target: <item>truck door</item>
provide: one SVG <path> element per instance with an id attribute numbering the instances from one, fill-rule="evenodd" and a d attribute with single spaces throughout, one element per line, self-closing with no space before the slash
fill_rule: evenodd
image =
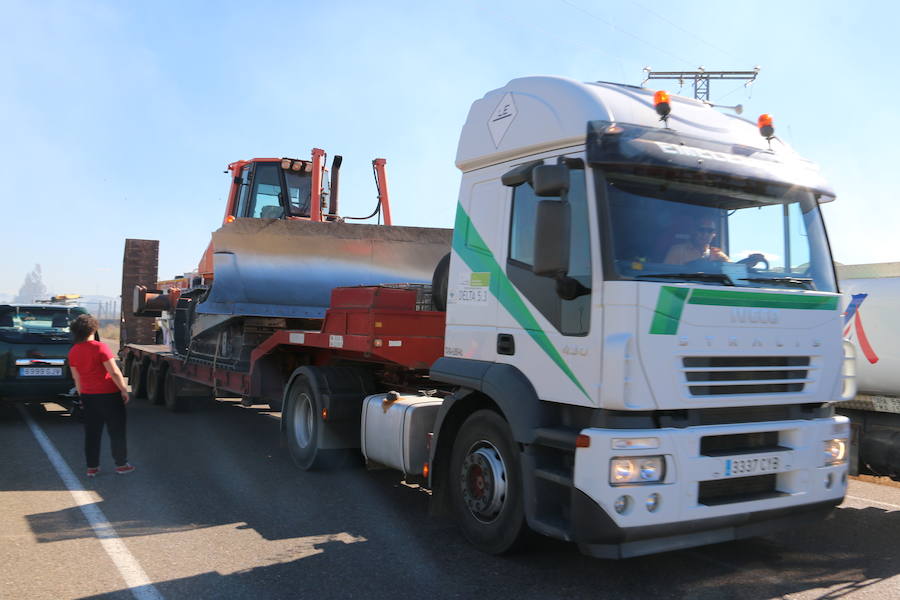
<path id="1" fill-rule="evenodd" d="M 540 233 L 541 224 L 537 222 L 537 202 L 553 198 L 538 198 L 529 184 L 525 183 L 510 189 L 508 248 L 505 269 L 510 282 L 521 297 L 522 303 L 501 300 L 502 309 L 498 313 L 498 361 L 514 365 L 529 376 L 541 399 L 587 405 L 592 403 L 585 380 L 598 368 L 600 357 L 589 344 L 592 302 L 592 263 L 588 198 L 584 165 L 580 159 L 566 159 L 570 172 L 569 191 L 562 199 L 570 204 L 570 258 L 568 275 L 584 287 L 578 297 L 565 301 L 557 292 L 557 281 L 551 278 L 538 276 L 533 273 L 535 235 Z M 548 164 L 557 162 L 553 159 Z"/>

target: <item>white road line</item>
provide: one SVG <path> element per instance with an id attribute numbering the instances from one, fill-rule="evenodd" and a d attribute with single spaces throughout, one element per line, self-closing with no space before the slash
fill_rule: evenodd
<path id="1" fill-rule="evenodd" d="M 149 578 L 136 559 L 129 551 L 90 494 L 82 485 L 43 430 L 20 404 L 19 410 L 33 434 L 69 491 L 107 553 L 117 568 L 132 594 L 138 600 L 163 600 L 163 597 L 153 585 Z"/>
<path id="2" fill-rule="evenodd" d="M 895 510 L 900 510 L 900 505 L 882 502 L 861 497 L 850 495 L 848 494 L 844 497 L 866 503 L 874 504 L 891 508 Z"/>

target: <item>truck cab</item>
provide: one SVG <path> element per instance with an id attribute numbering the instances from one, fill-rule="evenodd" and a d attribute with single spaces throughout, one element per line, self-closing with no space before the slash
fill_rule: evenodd
<path id="1" fill-rule="evenodd" d="M 39 401 L 53 399 L 56 395 L 67 393 L 75 386 L 68 364 L 67 355 L 72 343 L 68 324 L 79 315 L 87 312 L 84 308 L 76 306 L 47 304 L 12 304 L 0 306 L 0 400 L 13 401 Z"/>
<path id="2" fill-rule="evenodd" d="M 832 402 L 853 398 L 852 350 L 841 342 L 841 308 L 820 204 L 835 198 L 819 171 L 766 130 L 695 100 L 672 96 L 662 108 L 648 89 L 609 83 L 581 83 L 556 76 L 516 79 L 474 103 L 462 132 L 456 162 L 463 174 L 455 224 L 448 284 L 445 352 L 430 371 L 434 380 L 460 386 L 456 396 L 442 406 L 432 460 L 454 451 L 441 444 L 464 419 L 453 407 L 489 407 L 505 420 L 519 457 L 502 457 L 501 444 L 475 445 L 446 471 L 431 474 L 437 489 L 444 485 L 463 504 L 462 525 L 471 542 L 498 525 L 510 487 L 498 485 L 521 462 L 524 516 L 531 529 L 579 543 L 584 551 L 597 556 L 622 557 L 742 537 L 824 514 L 843 499 L 846 483 L 846 418 L 834 416 Z"/>

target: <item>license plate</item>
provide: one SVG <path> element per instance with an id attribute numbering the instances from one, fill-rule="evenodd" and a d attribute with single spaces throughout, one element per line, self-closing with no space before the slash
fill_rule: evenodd
<path id="1" fill-rule="evenodd" d="M 767 473 L 774 473 L 782 471 L 786 469 L 786 456 L 778 455 L 747 458 L 735 458 L 725 459 L 724 477 L 741 477 Z"/>
<path id="2" fill-rule="evenodd" d="M 18 375 L 27 377 L 36 376 L 40 377 L 61 376 L 62 374 L 62 367 L 21 367 Z"/>

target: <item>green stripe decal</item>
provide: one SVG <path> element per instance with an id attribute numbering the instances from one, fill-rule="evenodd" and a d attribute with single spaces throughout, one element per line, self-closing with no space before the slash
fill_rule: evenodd
<path id="1" fill-rule="evenodd" d="M 662 286 L 660 291 L 649 334 L 675 335 L 677 332 L 683 307 L 690 288 L 680 287 Z"/>
<path id="2" fill-rule="evenodd" d="M 489 288 L 491 293 L 538 345 L 590 401 L 590 396 L 541 327 L 524 302 L 515 287 L 500 266 L 459 203 L 456 217 L 452 248 L 468 267 L 475 273 L 489 273 Z"/>
<path id="3" fill-rule="evenodd" d="M 838 296 L 812 296 L 788 294 L 780 294 L 699 289 L 695 289 L 688 300 L 688 304 L 738 307 L 800 309 L 813 310 L 835 310 L 838 305 Z"/>

